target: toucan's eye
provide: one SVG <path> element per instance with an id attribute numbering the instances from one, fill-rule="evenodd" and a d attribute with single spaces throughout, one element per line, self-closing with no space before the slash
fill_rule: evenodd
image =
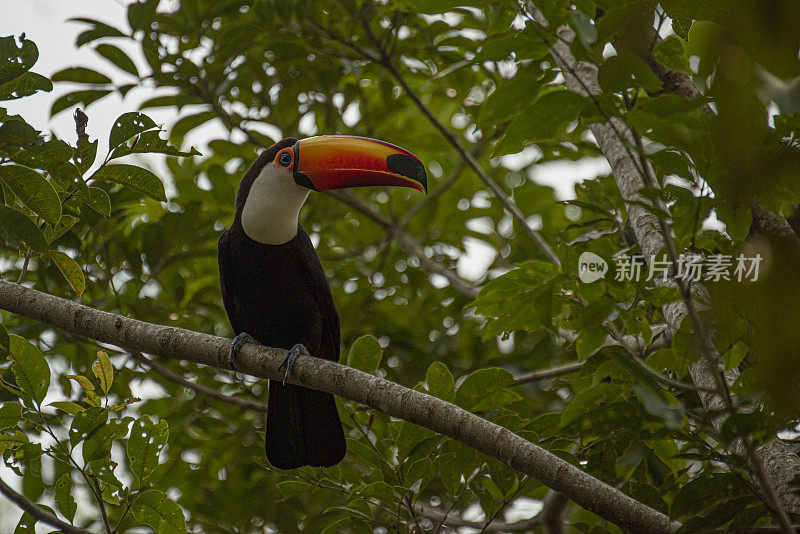
<path id="1" fill-rule="evenodd" d="M 291 164 L 292 160 L 292 159 L 291 155 L 287 152 L 283 152 L 279 157 L 279 162 L 282 166 L 287 167 Z"/>

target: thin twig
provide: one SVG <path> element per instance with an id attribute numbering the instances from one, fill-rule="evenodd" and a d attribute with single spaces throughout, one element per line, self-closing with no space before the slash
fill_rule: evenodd
<path id="1" fill-rule="evenodd" d="M 514 500 L 517 496 L 522 490 L 525 485 L 529 480 L 528 476 L 523 476 L 519 483 L 517 488 L 511 495 L 504 499 L 502 504 L 487 520 L 478 534 L 483 534 L 489 527 L 500 512 L 507 507 L 509 503 Z"/>
<path id="2" fill-rule="evenodd" d="M 528 383 L 548 378 L 552 378 L 572 373 L 579 372 L 584 366 L 587 361 L 582 361 L 560 366 L 537 370 L 532 371 L 521 374 L 515 376 L 512 385 L 514 386 Z"/>
<path id="3" fill-rule="evenodd" d="M 32 247 L 28 246 L 28 250 L 27 250 L 23 265 L 16 283 L 21 284 L 27 272 L 28 267 L 33 251 Z"/>
<path id="4" fill-rule="evenodd" d="M 454 497 L 453 501 L 448 510 L 444 513 L 435 529 L 433 530 L 432 534 L 439 534 L 443 526 L 448 519 L 450 514 L 469 485 L 474 479 L 486 466 L 485 462 L 479 467 L 473 470 L 472 474 L 465 479 L 464 483 Z"/>
<path id="5" fill-rule="evenodd" d="M 411 235 L 400 229 L 392 221 L 357 197 L 346 191 L 328 191 L 327 193 L 349 206 L 359 211 L 387 230 L 396 240 L 401 247 L 408 253 L 418 258 L 421 267 L 428 272 L 445 277 L 450 283 L 454 290 L 473 298 L 477 296 L 480 290 L 467 282 L 450 269 L 438 262 L 428 257 L 422 245 L 418 242 Z"/>
<path id="6" fill-rule="evenodd" d="M 475 172 L 484 184 L 488 187 L 501 203 L 551 262 L 560 267 L 560 260 L 556 254 L 541 234 L 529 225 L 525 216 L 522 212 L 492 178 L 488 174 L 473 155 L 449 129 L 444 126 L 428 107 L 424 104 L 392 62 L 390 57 L 381 45 L 380 40 L 376 38 L 368 24 L 362 19 L 362 23 L 368 35 L 379 52 L 377 56 L 356 45 L 350 41 L 322 27 L 319 23 L 315 23 L 328 37 L 348 47 L 360 54 L 366 59 L 370 60 L 384 67 L 397 81 L 409 97 L 423 114 L 456 150 L 462 158 Z"/>
<path id="7" fill-rule="evenodd" d="M 407 94 L 431 123 L 435 126 L 457 151 L 505 208 L 520 225 L 525 232 L 536 244 L 550 261 L 557 266 L 561 266 L 560 260 L 555 252 L 542 235 L 528 224 L 526 217 L 494 180 L 490 177 L 477 160 L 451 131 L 445 127 L 422 101 L 391 62 L 386 59 L 382 64 L 395 78 Z"/>
<path id="8" fill-rule="evenodd" d="M 92 534 L 89 530 L 73 526 L 69 523 L 63 521 L 50 512 L 38 506 L 37 504 L 26 497 L 16 492 L 0 478 L 0 492 L 39 522 L 43 522 L 69 534 Z"/>
<path id="9" fill-rule="evenodd" d="M 139 362 L 149 367 L 165 378 L 201 394 L 208 397 L 245 409 L 266 413 L 267 411 L 267 404 L 231 395 L 227 395 L 217 390 L 190 381 L 166 367 L 136 351 L 130 351 L 128 354 Z"/>
<path id="10" fill-rule="evenodd" d="M 102 497 L 102 491 L 99 484 L 97 477 L 93 474 L 89 476 L 89 477 L 93 483 L 96 490 L 96 495 L 102 518 L 107 534 L 112 534 L 112 530 L 105 508 L 105 503 Z"/>
<path id="11" fill-rule="evenodd" d="M 701 386 L 676 380 L 669 377 L 649 366 L 625 340 L 625 336 L 612 322 L 606 322 L 605 325 L 613 337 L 618 341 L 620 346 L 628 353 L 631 362 L 658 381 L 677 389 L 702 392 L 715 392 L 716 390 Z"/>

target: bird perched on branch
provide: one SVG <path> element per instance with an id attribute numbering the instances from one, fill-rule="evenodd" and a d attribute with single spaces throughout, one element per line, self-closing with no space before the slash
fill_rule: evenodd
<path id="1" fill-rule="evenodd" d="M 271 465 L 281 470 L 306 466 L 331 467 L 341 461 L 346 451 L 345 440 L 333 395 L 284 382 L 296 358 L 310 356 L 338 361 L 340 352 L 340 326 L 329 285 L 309 236 L 298 222 L 299 212 L 309 192 L 361 186 L 403 186 L 426 192 L 425 166 L 410 152 L 384 141 L 348 136 L 319 136 L 300 140 L 288 137 L 262 152 L 243 177 L 236 196 L 234 223 L 220 237 L 218 249 L 221 289 L 226 311 L 236 336 L 231 348 L 230 363 L 235 367 L 238 350 L 243 343 L 252 340 L 267 346 L 288 350 L 280 368 L 286 368 L 283 381 L 270 380 L 266 432 L 266 456 Z"/>

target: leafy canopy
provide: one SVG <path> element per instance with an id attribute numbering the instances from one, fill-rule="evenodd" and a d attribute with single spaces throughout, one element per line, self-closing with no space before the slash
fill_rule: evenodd
<path id="1" fill-rule="evenodd" d="M 76 111 L 77 139 L 57 139 L 0 108 L 0 226 L 6 276 L 101 309 L 152 322 L 231 336 L 218 289 L 216 241 L 230 223 L 236 185 L 260 148 L 272 144 L 270 124 L 285 136 L 340 132 L 384 139 L 408 148 L 426 162 L 433 193 L 423 201 L 408 191 L 372 189 L 356 192 L 372 215 L 324 194 L 312 194 L 302 215 L 327 272 L 342 321 L 346 363 L 470 409 L 561 456 L 639 500 L 685 523 L 686 531 L 760 524 L 770 516 L 739 462 L 725 456 L 726 445 L 745 433 L 764 440 L 796 422 L 797 313 L 796 257 L 770 242 L 774 268 L 756 285 L 713 284 L 718 348 L 729 368 L 747 367 L 735 389 L 746 401 L 759 394 L 773 411 L 742 410 L 716 431 L 695 392 L 659 382 L 618 345 L 605 343 L 610 326 L 640 338 L 647 367 L 674 381 L 689 381 L 688 368 L 698 357 L 688 320 L 664 345 L 662 305 L 681 299 L 676 290 L 610 276 L 588 285 L 578 280 L 578 257 L 588 251 L 606 259 L 639 251 L 626 230 L 626 210 L 612 175 L 585 181 L 567 203 L 529 178 L 536 162 L 601 156 L 587 131 L 589 124 L 616 116 L 638 132 L 659 178 L 671 184 L 642 194 L 666 201 L 680 252 L 734 255 L 747 238 L 753 201 L 786 214 L 800 201 L 798 185 L 798 9 L 779 1 L 768 15 L 751 2 L 662 2 L 656 20 L 670 19 L 675 33 L 660 42 L 641 40 L 653 18 L 653 5 L 620 1 L 537 2 L 553 28 L 567 23 L 578 33 L 571 53 L 598 66 L 602 96 L 590 99 L 568 91 L 548 49 L 555 36 L 510 3 L 476 0 L 302 2 L 186 1 L 164 5 L 148 0 L 130 3 L 124 29 L 83 17 L 76 45 L 96 50 L 96 65 L 64 68 L 49 79 L 31 71 L 39 54 L 32 41 L 11 36 L 0 39 L 0 100 L 21 99 L 65 81 L 80 86 L 53 100 L 52 115 L 88 105 L 114 94 L 158 91 L 137 110 L 121 114 L 108 134 L 109 153 L 84 134 L 87 115 Z M 348 458 L 336 468 L 277 472 L 264 464 L 262 414 L 215 400 L 165 378 L 115 350 L 46 329 L 40 323 L 4 313 L 0 333 L 2 395 L 0 451 L 32 500 L 52 494 L 60 518 L 103 529 L 99 505 L 121 532 L 146 524 L 156 532 L 252 532 L 268 525 L 284 532 L 372 532 L 377 525 L 404 532 L 436 525 L 420 505 L 460 511 L 477 502 L 489 521 L 519 497 L 542 499 L 548 490 L 496 460 L 432 432 L 340 399 L 337 404 L 348 435 Z M 426 115 L 426 109 L 462 143 L 557 251 L 563 267 L 552 266 Z M 161 362 L 199 385 L 263 401 L 266 384 L 190 363 Z M 478 297 L 447 282 L 440 272 L 468 273 L 469 249 L 477 244 L 489 260 L 488 270 L 477 273 Z M 652 64 L 691 76 L 704 95 L 691 101 L 671 91 Z M 214 120 L 226 128 L 201 154 L 183 141 L 188 133 Z M 572 373 L 517 385 L 513 375 L 575 362 L 583 365 Z M 571 506 L 568 520 L 580 531 L 619 531 L 597 517 Z M 153 108 L 169 109 L 178 118 L 165 129 L 146 115 Z M 168 176 L 155 175 L 150 154 L 167 156 Z M 142 69 L 123 51 L 121 44 L 135 45 L 146 61 Z M 702 227 L 711 212 L 725 223 L 725 233 Z M 422 244 L 412 251 L 401 233 Z M 516 161 L 500 157 L 526 150 Z"/>

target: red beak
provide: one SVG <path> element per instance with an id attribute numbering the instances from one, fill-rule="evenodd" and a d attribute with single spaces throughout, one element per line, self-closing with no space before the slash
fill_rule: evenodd
<path id="1" fill-rule="evenodd" d="M 293 147 L 294 154 L 293 169 L 296 183 L 310 189 L 321 191 L 351 187 L 372 186 L 399 186 L 413 188 L 425 193 L 427 188 L 426 172 L 423 164 L 416 156 L 404 149 L 383 141 L 360 137 L 336 135 L 327 135 L 308 138 L 298 141 Z"/>

